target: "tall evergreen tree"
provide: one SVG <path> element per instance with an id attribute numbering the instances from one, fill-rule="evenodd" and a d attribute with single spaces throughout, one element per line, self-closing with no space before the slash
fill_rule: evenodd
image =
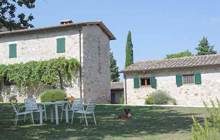
<path id="1" fill-rule="evenodd" d="M 129 31 L 128 33 L 126 47 L 126 57 L 125 68 L 134 63 L 133 58 L 133 46 L 131 36 L 131 32 Z"/>
<path id="2" fill-rule="evenodd" d="M 113 56 L 113 52 L 111 52 L 110 55 L 110 68 L 111 82 L 118 82 L 120 80 L 119 77 L 120 76 L 118 71 L 119 67 L 117 66 L 117 62 L 114 58 Z"/>
<path id="3" fill-rule="evenodd" d="M 198 50 L 197 54 L 195 55 L 205 55 L 214 54 L 218 54 L 216 53 L 218 52 L 213 50 L 214 46 L 215 45 L 210 46 L 208 42 L 207 37 L 203 36 L 203 38 L 198 45 L 198 47 L 194 49 Z"/>

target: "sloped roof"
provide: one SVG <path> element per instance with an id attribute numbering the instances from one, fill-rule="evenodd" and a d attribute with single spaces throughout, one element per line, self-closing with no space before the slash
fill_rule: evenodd
<path id="1" fill-rule="evenodd" d="M 80 22 L 76 23 L 62 24 L 54 26 L 43 27 L 37 28 L 26 29 L 18 30 L 10 31 L 0 32 L 0 37 L 5 35 L 18 34 L 24 33 L 27 32 L 31 32 L 43 30 L 53 29 L 58 28 L 62 28 L 74 26 L 79 26 L 83 25 L 81 26 L 92 25 L 96 25 L 100 27 L 106 34 L 109 38 L 110 40 L 114 40 L 116 39 L 115 37 L 110 31 L 103 23 L 102 21 L 94 21 L 92 22 Z"/>
<path id="2" fill-rule="evenodd" d="M 220 54 L 214 54 L 212 55 L 204 55 L 200 56 L 184 57 L 180 58 L 164 59 L 154 60 L 142 61 L 138 61 L 126 68 L 120 71 L 121 72 L 127 72 L 144 71 L 157 70 L 172 69 L 185 68 L 189 68 L 205 66 L 212 66 L 219 65 L 220 67 Z"/>
<path id="3" fill-rule="evenodd" d="M 113 90 L 124 89 L 124 87 L 123 82 L 111 82 L 111 90 Z"/>

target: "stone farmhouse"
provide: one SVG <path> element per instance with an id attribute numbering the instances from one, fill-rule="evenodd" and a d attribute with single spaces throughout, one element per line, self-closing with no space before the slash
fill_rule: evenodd
<path id="1" fill-rule="evenodd" d="M 109 49 L 110 45 L 110 40 L 114 40 L 116 39 L 106 26 L 104 25 L 102 21 L 86 22 L 73 23 L 71 20 L 65 20 L 60 22 L 60 25 L 40 28 L 26 29 L 11 31 L 0 32 L 0 64 L 11 64 L 23 62 L 34 61 L 48 60 L 53 58 L 57 58 L 63 56 L 67 58 L 76 58 L 82 65 L 79 71 L 79 75 L 72 85 L 68 85 L 65 89 L 66 93 L 75 97 L 80 97 L 85 98 L 85 102 L 92 98 L 97 98 L 97 103 L 110 103 L 110 53 Z M 19 102 L 23 102 L 23 99 L 33 97 L 39 101 L 39 97 L 44 91 L 35 92 L 30 89 L 25 92 L 19 91 L 16 85 L 8 85 L 3 82 L 2 84 L 0 93 L 2 100 L 6 101 L 5 96 L 7 94 L 17 94 Z"/>
<path id="2" fill-rule="evenodd" d="M 132 65 L 131 65 L 120 72 L 124 73 L 124 90 L 125 104 L 145 104 L 145 100 L 149 94 L 157 90 L 161 90 L 165 91 L 172 97 L 177 100 L 177 105 L 187 105 L 192 106 L 203 105 L 202 99 L 207 103 L 210 103 L 210 99 L 216 100 L 216 98 L 220 99 L 220 54 L 216 54 L 214 55 L 210 55 L 187 57 L 182 58 L 164 59 L 158 60 L 138 61 Z"/>

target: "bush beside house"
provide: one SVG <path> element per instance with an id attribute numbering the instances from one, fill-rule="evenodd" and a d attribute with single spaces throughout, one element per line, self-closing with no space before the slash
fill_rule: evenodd
<path id="1" fill-rule="evenodd" d="M 170 97 L 167 93 L 167 92 L 161 90 L 157 90 L 159 91 L 156 91 L 150 94 L 145 100 L 145 104 L 168 104 L 172 103 L 172 104 L 176 105 L 176 101 L 175 99 Z"/>

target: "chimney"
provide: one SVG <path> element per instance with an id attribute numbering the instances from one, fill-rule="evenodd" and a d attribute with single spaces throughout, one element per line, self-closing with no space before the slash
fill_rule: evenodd
<path id="1" fill-rule="evenodd" d="M 70 19 L 66 20 L 64 20 L 60 21 L 61 26 L 62 25 L 66 24 L 70 24 L 74 22 Z"/>

